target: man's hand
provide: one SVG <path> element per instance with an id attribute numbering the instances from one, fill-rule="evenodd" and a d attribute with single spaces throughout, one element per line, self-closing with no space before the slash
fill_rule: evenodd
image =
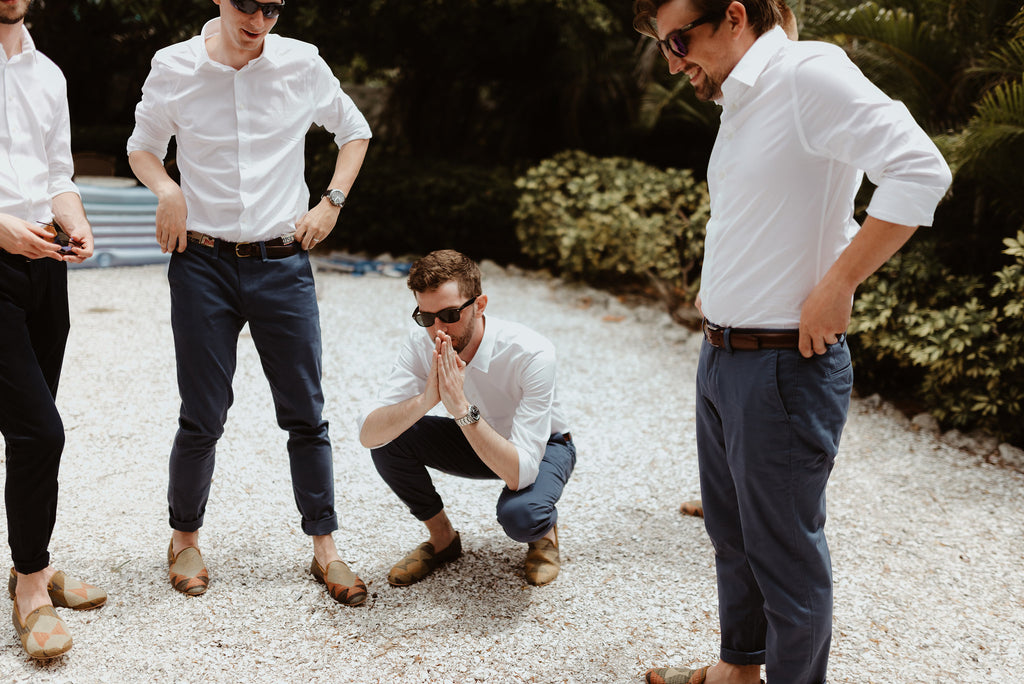
<path id="1" fill-rule="evenodd" d="M 814 288 L 802 306 L 799 328 L 799 350 L 803 357 L 808 358 L 815 354 L 825 354 L 828 345 L 838 342 L 838 336 L 846 331 L 850 323 L 853 293 L 846 288 L 834 286 L 827 277 Z"/>
<path id="2" fill-rule="evenodd" d="M 50 258 L 61 262 L 60 247 L 51 240 L 46 228 L 42 225 L 31 223 L 7 214 L 0 214 L 0 248 L 10 253 L 24 256 L 31 259 Z"/>
<path id="3" fill-rule="evenodd" d="M 156 213 L 156 239 L 163 253 L 178 252 L 184 252 L 187 247 L 187 207 L 182 190 L 177 184 L 172 183 L 164 185 L 158 195 L 158 205 Z"/>
<path id="4" fill-rule="evenodd" d="M 322 198 L 320 202 L 302 217 L 296 224 L 295 239 L 299 241 L 303 249 L 308 251 L 321 242 L 333 231 L 339 216 L 340 208 L 333 205 L 326 198 Z"/>
<path id="5" fill-rule="evenodd" d="M 443 332 L 439 332 L 436 339 L 435 357 L 437 366 L 438 388 L 441 400 L 449 413 L 456 418 L 460 418 L 466 414 L 470 405 L 465 396 L 463 387 L 464 383 L 464 371 L 466 364 L 459 356 L 452 346 L 451 338 Z"/>
<path id="6" fill-rule="evenodd" d="M 94 252 L 94 240 L 90 224 L 83 218 L 72 223 L 62 224 L 70 237 L 73 238 L 72 247 L 72 251 L 64 253 L 63 260 L 72 263 L 81 263 L 92 256 Z"/>

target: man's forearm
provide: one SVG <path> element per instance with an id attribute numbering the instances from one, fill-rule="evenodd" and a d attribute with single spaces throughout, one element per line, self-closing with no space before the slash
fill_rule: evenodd
<path id="1" fill-rule="evenodd" d="M 52 202 L 52 208 L 54 216 L 60 225 L 68 227 L 87 223 L 87 219 L 81 198 L 77 193 L 71 192 L 64 192 L 53 197 Z"/>
<path id="2" fill-rule="evenodd" d="M 350 192 L 365 158 L 369 143 L 369 139 L 351 140 L 339 149 L 334 173 L 328 187 L 342 190 L 347 196 Z"/>
<path id="3" fill-rule="evenodd" d="M 359 437 L 360 443 L 367 448 L 375 448 L 392 441 L 411 427 L 430 410 L 431 406 L 427 406 L 423 395 L 419 395 L 393 405 L 380 407 L 372 411 L 365 420 L 360 430 Z"/>
<path id="4" fill-rule="evenodd" d="M 179 187 L 168 174 L 163 163 L 152 153 L 141 150 L 134 150 L 129 155 L 129 164 L 136 177 L 160 199 L 169 192 L 177 191 Z"/>
<path id="5" fill-rule="evenodd" d="M 494 473 L 504 481 L 510 490 L 515 491 L 519 489 L 519 456 L 518 451 L 512 443 L 494 430 L 484 419 L 462 428 L 463 433 L 478 456 Z"/>

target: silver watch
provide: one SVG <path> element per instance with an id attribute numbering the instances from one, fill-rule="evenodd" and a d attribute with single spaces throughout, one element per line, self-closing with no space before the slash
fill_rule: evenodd
<path id="1" fill-rule="evenodd" d="M 331 204 L 339 208 L 343 207 L 346 201 L 346 195 L 341 189 L 329 189 L 321 196 L 328 198 Z"/>
<path id="2" fill-rule="evenodd" d="M 470 405 L 467 414 L 455 421 L 458 426 L 463 427 L 476 423 L 482 418 L 478 407 L 474 405 Z"/>

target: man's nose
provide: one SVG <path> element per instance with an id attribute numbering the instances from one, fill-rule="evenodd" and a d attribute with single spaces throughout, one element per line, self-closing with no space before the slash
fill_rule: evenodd
<path id="1" fill-rule="evenodd" d="M 668 58 L 668 67 L 671 75 L 677 74 L 685 69 L 686 62 L 685 58 L 681 58 L 673 54 Z"/>

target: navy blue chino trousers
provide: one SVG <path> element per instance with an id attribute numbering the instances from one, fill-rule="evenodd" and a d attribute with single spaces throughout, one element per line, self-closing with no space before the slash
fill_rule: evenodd
<path id="1" fill-rule="evenodd" d="M 434 487 L 427 468 L 433 468 L 448 474 L 475 479 L 498 479 L 497 475 L 479 458 L 453 419 L 428 414 L 390 443 L 371 450 L 373 461 L 380 475 L 418 520 L 425 521 L 440 513 L 444 508 L 442 500 Z M 504 486 L 496 506 L 496 517 L 508 537 L 520 542 L 535 541 L 543 537 L 557 522 L 557 504 L 575 466 L 576 449 L 572 441 L 557 433 L 548 441 L 536 481 L 531 485 L 515 492 Z"/>
<path id="2" fill-rule="evenodd" d="M 848 411 L 853 375 L 849 351 L 844 337 L 824 353 L 805 360 L 796 349 L 748 351 L 728 351 L 703 342 L 697 374 L 697 444 L 705 525 L 715 550 L 721 634 L 721 660 L 737 665 L 766 664 L 767 681 L 782 684 L 821 684 L 825 682 L 832 623 L 832 583 L 831 562 L 824 532 L 826 517 L 826 485 L 833 466 Z"/>
<path id="3" fill-rule="evenodd" d="M 232 381 L 236 365 L 237 340 L 246 321 L 272 392 L 278 425 L 288 433 L 287 445 L 294 497 L 301 516 L 301 527 L 307 535 L 327 535 L 338 528 L 334 504 L 333 460 L 327 422 L 321 418 L 324 400 L 321 385 L 321 335 L 314 280 L 307 251 L 300 251 L 286 258 L 236 257 L 231 253 L 189 242 L 186 252 L 173 253 L 168 271 L 178 384 L 181 401 L 179 424 L 170 455 L 168 497 L 170 524 L 175 531 L 196 532 L 203 524 L 215 463 L 215 448 L 233 400 Z"/>
<path id="4" fill-rule="evenodd" d="M 48 548 L 55 522 L 58 497 L 58 474 L 65 438 L 63 424 L 55 402 L 70 325 L 68 305 L 66 263 L 46 258 L 34 260 L 0 251 L 0 431 L 4 435 L 6 468 L 5 499 L 8 535 L 14 567 L 19 573 L 28 574 L 45 569 L 50 563 Z"/>

